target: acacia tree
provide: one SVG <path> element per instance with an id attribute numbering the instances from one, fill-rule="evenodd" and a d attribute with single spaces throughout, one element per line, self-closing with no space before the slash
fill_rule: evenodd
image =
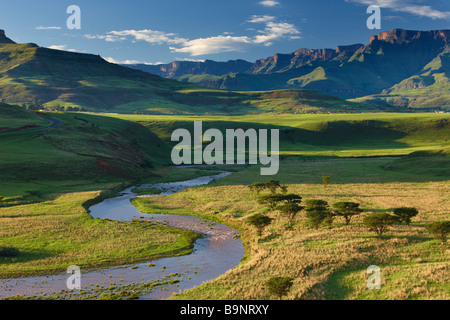
<path id="1" fill-rule="evenodd" d="M 253 191 L 254 190 L 259 194 L 262 190 L 266 188 L 266 184 L 264 183 L 254 183 L 250 185 L 249 184 L 249 189 Z"/>
<path id="2" fill-rule="evenodd" d="M 450 221 L 440 221 L 438 222 L 434 222 L 426 225 L 426 229 L 430 232 L 437 238 L 441 241 L 442 244 L 445 244 L 447 240 L 447 237 L 450 233 Z"/>
<path id="3" fill-rule="evenodd" d="M 408 225 L 410 225 L 411 221 L 411 218 L 416 216 L 418 214 L 418 210 L 416 208 L 412 207 L 398 207 L 400 208 L 395 208 L 394 207 L 393 212 L 399 219 L 399 221 L 403 221 L 404 222 Z"/>
<path id="4" fill-rule="evenodd" d="M 352 217 L 356 215 L 358 215 L 363 211 L 360 207 L 359 209 L 360 204 L 359 203 L 351 202 L 338 202 L 333 204 L 334 210 L 334 214 L 338 216 L 342 216 L 345 220 L 345 224 L 349 226 Z"/>
<path id="5" fill-rule="evenodd" d="M 270 179 L 265 183 L 266 188 L 272 193 L 276 193 L 277 189 L 280 189 L 281 193 L 286 193 L 287 189 L 287 187 L 286 186 L 282 186 L 279 181 Z"/>
<path id="6" fill-rule="evenodd" d="M 296 216 L 303 208 L 300 204 L 303 198 L 299 195 L 291 193 L 292 194 L 283 194 L 279 195 L 278 200 L 282 203 L 274 208 L 279 211 L 288 218 L 290 228 L 292 225 L 292 223 Z"/>
<path id="7" fill-rule="evenodd" d="M 260 195 L 258 198 L 257 202 L 260 204 L 265 205 L 272 211 L 273 211 L 279 202 L 282 201 L 282 196 L 284 195 L 278 194 L 266 194 L 264 195 Z"/>
<path id="8" fill-rule="evenodd" d="M 305 207 L 306 215 L 309 219 L 309 221 L 315 229 L 318 229 L 320 225 L 324 222 L 330 227 L 333 221 L 333 216 L 331 212 L 328 208 L 328 204 L 326 201 L 322 200 L 311 199 L 305 201 Z"/>
<path id="9" fill-rule="evenodd" d="M 261 236 L 264 229 L 266 227 L 271 223 L 273 219 L 263 214 L 259 213 L 253 215 L 248 219 L 248 223 L 253 226 L 257 229 L 258 236 Z"/>
<path id="10" fill-rule="evenodd" d="M 289 291 L 292 285 L 293 281 L 291 277 L 271 277 L 266 283 L 266 285 L 268 289 L 270 294 L 275 295 L 281 300 L 283 296 L 287 294 Z"/>
<path id="11" fill-rule="evenodd" d="M 281 185 L 279 181 L 270 179 L 263 183 L 253 183 L 248 186 L 250 190 L 254 190 L 259 194 L 262 190 L 267 189 L 268 189 L 270 193 L 275 194 L 279 188 L 282 194 L 285 194 L 287 191 L 287 186 Z"/>
<path id="12" fill-rule="evenodd" d="M 363 221 L 367 228 L 371 231 L 375 231 L 380 238 L 384 232 L 388 231 L 388 227 L 398 221 L 398 218 L 394 216 L 387 213 L 375 213 L 368 216 L 364 217 Z"/>

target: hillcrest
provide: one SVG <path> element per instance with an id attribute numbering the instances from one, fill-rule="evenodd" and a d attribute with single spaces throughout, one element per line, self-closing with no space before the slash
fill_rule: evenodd
<path id="1" fill-rule="evenodd" d="M 195 121 L 194 125 L 193 138 L 188 129 L 176 129 L 172 134 L 171 141 L 180 141 L 173 149 L 171 155 L 172 162 L 176 165 L 205 164 L 209 165 L 216 164 L 245 164 L 248 157 L 248 164 L 257 164 L 268 165 L 268 167 L 261 167 L 260 171 L 261 175 L 274 175 L 278 172 L 279 166 L 279 129 L 270 129 L 271 150 L 268 150 L 268 129 L 262 129 L 257 130 L 253 129 L 226 129 L 225 136 L 225 142 L 222 132 L 218 129 L 212 128 L 203 132 L 203 126 L 202 121 Z M 210 142 L 203 150 L 203 142 Z M 248 149 L 246 144 L 248 140 Z"/>

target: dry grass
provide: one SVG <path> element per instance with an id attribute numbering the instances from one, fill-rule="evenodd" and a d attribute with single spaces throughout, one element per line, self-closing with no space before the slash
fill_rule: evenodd
<path id="1" fill-rule="evenodd" d="M 433 221 L 448 219 L 450 184 L 446 182 L 427 182 L 423 183 L 363 183 L 332 185 L 289 184 L 289 192 L 299 193 L 305 199 L 322 199 L 331 203 L 345 200 L 359 202 L 365 211 L 361 216 L 354 217 L 350 226 L 345 226 L 338 217 L 330 230 L 325 227 L 315 230 L 309 227 L 303 213 L 298 217 L 292 230 L 286 229 L 286 219 L 273 211 L 267 214 L 276 219 L 264 232 L 261 238 L 257 237 L 255 230 L 245 223 L 246 215 L 267 210 L 256 202 L 256 194 L 244 186 L 201 187 L 184 191 L 168 197 L 146 199 L 147 204 L 167 210 L 181 208 L 215 216 L 243 229 L 243 237 L 247 243 L 248 259 L 219 278 L 174 297 L 184 299 L 271 299 L 263 284 L 271 276 L 292 276 L 295 280 L 287 299 L 450 299 L 449 281 L 450 253 L 449 246 L 442 246 L 424 229 L 424 224 Z M 413 219 L 411 226 L 395 225 L 381 240 L 368 231 L 362 223 L 363 216 L 372 212 L 385 211 L 397 206 L 415 206 L 419 211 L 419 215 Z M 373 264 L 380 266 L 382 273 L 382 286 L 380 290 L 369 290 L 366 286 L 366 268 Z"/>

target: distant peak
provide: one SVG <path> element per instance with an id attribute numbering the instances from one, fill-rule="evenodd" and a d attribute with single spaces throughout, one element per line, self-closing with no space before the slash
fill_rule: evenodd
<path id="1" fill-rule="evenodd" d="M 5 31 L 1 29 L 0 30 L 0 43 L 14 44 L 16 43 L 7 37 L 6 36 Z"/>

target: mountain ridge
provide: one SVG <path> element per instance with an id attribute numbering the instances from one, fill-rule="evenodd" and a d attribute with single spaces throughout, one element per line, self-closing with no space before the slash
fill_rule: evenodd
<path id="1" fill-rule="evenodd" d="M 215 89 L 256 91 L 261 90 L 304 89 L 313 90 L 347 99 L 354 99 L 399 107 L 427 109 L 434 108 L 450 108 L 450 38 L 450 30 L 440 30 L 421 31 L 398 29 L 384 31 L 370 37 L 368 45 L 358 44 L 343 46 L 338 46 L 334 49 L 299 49 L 291 53 L 285 54 L 278 53 L 268 58 L 256 60 L 250 68 L 243 72 L 232 72 L 220 76 L 205 73 L 186 73 L 173 79 L 192 83 L 205 87 Z"/>

